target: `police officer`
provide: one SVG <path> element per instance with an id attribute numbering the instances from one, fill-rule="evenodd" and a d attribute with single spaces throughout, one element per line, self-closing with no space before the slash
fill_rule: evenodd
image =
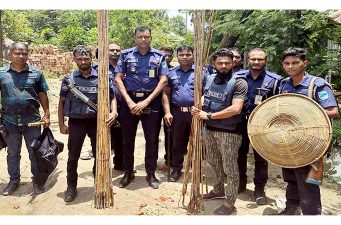
<path id="1" fill-rule="evenodd" d="M 168 160 L 168 154 L 167 150 L 168 146 L 168 142 L 170 145 L 170 149 L 172 149 L 173 138 L 171 133 L 169 136 L 167 133 L 167 126 L 165 122 L 165 120 L 163 124 L 164 134 L 164 140 L 165 155 L 164 153 L 165 164 L 159 168 L 160 170 L 165 172 L 168 171 L 168 163 L 167 158 Z M 163 46 L 159 49 L 165 54 L 165 58 L 168 68 L 170 69 L 174 67 L 171 64 L 173 57 L 174 50 L 171 47 Z M 161 110 L 160 116 L 161 121 L 163 119 L 165 114 L 163 108 Z M 172 154 L 170 151 L 170 160 L 172 160 Z M 170 139 L 169 137 L 170 135 Z"/>
<path id="2" fill-rule="evenodd" d="M 243 53 L 236 47 L 232 47 L 227 49 L 233 53 L 233 57 L 234 65 L 232 71 L 233 69 L 233 73 L 235 73 L 241 70 L 242 70 L 243 57 Z"/>
<path id="3" fill-rule="evenodd" d="M 64 195 L 64 202 L 70 202 L 75 199 L 77 192 L 77 182 L 78 176 L 77 172 L 78 162 L 86 134 L 90 138 L 92 150 L 94 156 L 93 173 L 95 176 L 96 154 L 96 141 L 97 119 L 97 112 L 94 108 L 82 101 L 80 97 L 74 94 L 72 90 L 70 84 L 74 85 L 79 91 L 87 97 L 95 104 L 97 104 L 98 86 L 98 74 L 96 70 L 92 68 L 92 53 L 90 48 L 86 46 L 80 45 L 75 47 L 73 54 L 76 65 L 77 63 L 78 70 L 72 72 L 62 80 L 59 103 L 58 108 L 59 126 L 61 134 L 69 134 L 68 143 L 67 180 L 67 189 Z M 109 118 L 113 123 L 117 115 L 116 100 L 114 97 L 112 84 L 110 84 L 111 102 L 111 112 Z M 64 116 L 68 116 L 69 120 L 68 127 L 64 123 Z"/>
<path id="4" fill-rule="evenodd" d="M 169 69 L 173 68 L 173 66 L 171 64 L 173 57 L 174 50 L 170 47 L 166 46 L 162 46 L 159 50 L 163 52 L 165 55 L 165 60 Z"/>
<path id="5" fill-rule="evenodd" d="M 31 169 L 33 185 L 33 194 L 39 194 L 44 192 L 44 183 L 45 177 L 41 177 L 42 174 L 38 171 L 37 159 L 33 150 L 29 145 L 41 135 L 41 127 L 28 127 L 28 123 L 40 121 L 44 121 L 47 127 L 50 123 L 50 118 L 49 103 L 47 95 L 48 86 L 41 71 L 27 64 L 28 58 L 28 45 L 20 42 L 11 44 L 10 51 L 11 62 L 9 66 L 0 68 L 0 80 L 1 100 L 3 121 L 3 125 L 7 132 L 4 138 L 7 143 L 7 168 L 10 180 L 3 193 L 5 196 L 10 195 L 19 187 L 20 179 L 20 164 L 22 141 L 22 137 L 24 137 L 29 156 L 31 163 Z M 44 111 L 44 115 L 41 120 L 39 110 L 40 104 Z"/>
<path id="6" fill-rule="evenodd" d="M 277 93 L 280 82 L 282 77 L 274 73 L 265 70 L 267 59 L 267 54 L 263 49 L 255 48 L 248 53 L 248 62 L 250 69 L 236 72 L 237 75 L 245 76 L 248 84 L 247 100 L 245 103 L 243 111 L 243 136 L 241 145 L 239 149 L 238 162 L 240 177 L 240 181 L 239 192 L 242 192 L 246 190 L 247 178 L 246 171 L 247 173 L 247 157 L 250 142 L 247 133 L 247 119 L 255 107 L 262 101 L 269 97 L 270 97 Z M 255 200 L 258 205 L 264 205 L 268 202 L 264 190 L 268 177 L 268 162 L 263 158 L 254 150 L 255 168 L 254 182 L 255 186 L 254 193 Z"/>
<path id="7" fill-rule="evenodd" d="M 123 148 L 124 169 L 125 173 L 119 184 L 121 188 L 126 187 L 135 177 L 133 172 L 134 164 L 134 145 L 137 127 L 140 120 L 141 120 L 146 141 L 145 158 L 145 166 L 147 174 L 146 179 L 149 185 L 156 190 L 159 186 L 159 181 L 155 176 L 155 172 L 157 164 L 158 154 L 158 139 L 160 128 L 160 117 L 161 101 L 162 97 L 161 93 L 163 88 L 167 85 L 167 79 L 168 69 L 162 52 L 156 49 L 150 47 L 152 38 L 150 28 L 145 26 L 140 26 L 135 29 L 135 34 L 134 39 L 137 46 L 122 51 L 116 70 L 117 74 L 115 79 L 117 87 L 120 92 L 123 99 L 120 112 L 122 116 Z"/>
<path id="8" fill-rule="evenodd" d="M 181 171 L 183 167 L 184 155 L 187 151 L 187 147 L 190 135 L 192 118 L 190 111 L 190 107 L 194 105 L 194 77 L 193 54 L 193 48 L 189 46 L 181 46 L 176 49 L 177 59 L 180 65 L 170 70 L 168 81 L 168 87 L 164 88 L 163 102 L 163 106 L 165 113 L 164 120 L 167 126 L 171 126 L 173 139 L 171 166 L 173 170 L 170 177 L 170 182 L 177 182 L 181 176 Z"/>
<path id="9" fill-rule="evenodd" d="M 117 126 L 111 126 L 111 148 L 114 153 L 113 162 L 114 166 L 114 170 L 123 170 L 123 155 L 122 146 L 123 142 L 122 137 L 122 131 L 120 113 L 116 119 L 119 122 Z M 121 104 L 121 96 L 116 86 L 114 81 L 116 73 L 115 70 L 119 57 L 121 53 L 121 46 L 115 43 L 111 43 L 108 47 L 109 67 L 109 76 L 113 84 L 114 93 L 116 97 L 118 112 Z M 92 65 L 94 69 L 98 70 L 98 64 L 96 63 Z M 96 49 L 96 59 L 98 59 L 98 49 Z"/>
<path id="10" fill-rule="evenodd" d="M 315 76 L 309 74 L 305 71 L 308 64 L 306 57 L 306 51 L 301 48 L 289 48 L 283 53 L 282 64 L 283 68 L 290 77 L 284 79 L 280 86 L 280 93 L 296 93 L 308 96 L 308 90 L 311 82 L 314 82 L 314 87 L 313 100 L 323 107 L 329 118 L 334 118 L 338 117 L 338 110 L 337 103 L 330 85 L 323 78 L 318 78 L 314 81 Z M 302 209 L 303 215 L 320 215 L 322 211 L 320 189 L 318 185 L 306 183 L 305 180 L 310 169 L 310 165 L 292 169 L 286 168 L 282 169 L 284 181 L 287 182 L 286 193 L 286 209 L 279 215 L 299 215 Z"/>
<path id="11" fill-rule="evenodd" d="M 226 49 L 221 49 L 213 54 L 214 64 L 217 74 L 208 77 L 204 89 L 204 96 L 203 111 L 192 106 L 192 115 L 204 120 L 206 124 L 206 132 L 204 136 L 204 141 L 206 149 L 206 160 L 212 167 L 217 179 L 213 189 L 207 194 L 203 196 L 204 201 L 217 198 L 225 198 L 225 203 L 214 211 L 214 215 L 229 215 L 235 211 L 235 202 L 237 198 L 239 179 L 238 166 L 237 161 L 238 151 L 241 141 L 241 113 L 246 96 L 247 90 L 247 82 L 243 76 L 236 75 L 232 75 L 233 59 L 233 54 Z M 224 189 L 224 182 L 226 178 L 226 185 Z"/>

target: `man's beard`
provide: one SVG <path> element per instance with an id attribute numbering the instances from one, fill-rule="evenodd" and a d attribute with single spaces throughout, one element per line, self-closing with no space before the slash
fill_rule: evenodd
<path id="1" fill-rule="evenodd" d="M 217 70 L 217 76 L 219 76 L 223 78 L 227 78 L 228 77 L 232 74 L 232 71 L 231 70 L 227 71 L 221 71 Z"/>
<path id="2" fill-rule="evenodd" d="M 227 71 L 223 71 L 221 72 L 217 70 L 217 76 L 216 76 L 214 81 L 216 85 L 217 84 L 221 84 L 226 83 L 227 80 L 231 78 L 232 74 L 232 71 L 231 70 Z"/>

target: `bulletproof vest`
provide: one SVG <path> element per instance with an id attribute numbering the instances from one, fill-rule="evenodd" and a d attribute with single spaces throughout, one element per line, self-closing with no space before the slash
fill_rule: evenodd
<path id="1" fill-rule="evenodd" d="M 77 118 L 81 119 L 90 118 L 97 118 L 97 112 L 77 97 L 69 90 L 65 100 L 64 107 L 64 116 L 68 116 L 70 118 Z M 89 79 L 85 79 L 80 76 L 75 76 L 75 70 L 68 75 L 68 82 L 73 82 L 74 86 L 94 103 L 97 104 L 98 88 L 98 77 L 90 77 Z"/>
<path id="2" fill-rule="evenodd" d="M 231 78 L 227 83 L 218 85 L 214 83 L 214 79 L 216 75 L 212 76 L 208 76 L 207 81 L 205 86 L 204 101 L 204 111 L 213 113 L 220 111 L 230 106 L 231 106 L 232 102 L 234 86 L 236 82 L 236 79 L 243 78 L 242 76 L 234 75 Z M 235 131 L 239 123 L 243 120 L 240 114 L 228 118 L 222 119 L 206 120 L 206 124 L 212 127 L 233 131 Z"/>

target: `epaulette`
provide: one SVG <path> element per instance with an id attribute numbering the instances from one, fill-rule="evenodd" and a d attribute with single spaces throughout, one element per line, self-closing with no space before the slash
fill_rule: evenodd
<path id="1" fill-rule="evenodd" d="M 169 72 L 173 71 L 174 70 L 179 69 L 180 66 L 174 66 L 176 67 L 169 68 Z"/>
<path id="2" fill-rule="evenodd" d="M 233 74 L 238 75 L 245 76 L 249 71 L 250 70 L 241 70 L 236 72 Z"/>
<path id="3" fill-rule="evenodd" d="M 332 86 L 327 82 L 327 81 L 322 78 L 318 77 L 314 82 L 314 84 L 318 87 L 322 87 L 326 85 L 330 87 Z"/>
<path id="4" fill-rule="evenodd" d="M 125 49 L 121 51 L 121 54 L 125 54 L 130 52 L 134 50 L 135 47 L 130 48 L 126 49 Z"/>
<path id="5" fill-rule="evenodd" d="M 281 80 L 283 78 L 279 75 L 266 70 L 266 74 L 271 77 L 278 80 Z"/>
<path id="6" fill-rule="evenodd" d="M 157 49 L 153 48 L 151 48 L 152 51 L 163 56 L 165 56 L 164 52 L 161 51 Z"/>

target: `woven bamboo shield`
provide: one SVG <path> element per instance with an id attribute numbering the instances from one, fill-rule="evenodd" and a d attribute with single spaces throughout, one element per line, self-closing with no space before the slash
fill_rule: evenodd
<path id="1" fill-rule="evenodd" d="M 248 135 L 251 143 L 255 150 L 264 158 L 272 163 L 281 167 L 290 168 L 295 168 L 307 165 L 319 159 L 326 151 L 330 144 L 332 136 L 332 127 L 329 119 L 323 108 L 313 100 L 305 96 L 291 93 L 286 93 L 271 97 L 263 102 L 254 109 L 248 120 Z"/>

